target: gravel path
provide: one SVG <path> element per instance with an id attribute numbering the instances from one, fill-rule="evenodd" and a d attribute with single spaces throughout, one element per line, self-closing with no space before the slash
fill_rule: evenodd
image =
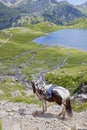
<path id="1" fill-rule="evenodd" d="M 87 130 L 87 111 L 79 113 L 73 113 L 73 118 L 66 117 L 65 121 L 64 119 L 63 121 L 57 114 L 61 111 L 61 107 L 57 106 L 58 105 L 53 105 L 49 107 L 48 108 L 47 112 L 44 114 L 41 113 L 41 108 L 34 104 L 15 103 L 10 102 L 6 101 L 1 101 L 0 104 L 0 117 L 2 120 L 2 130 L 84 130 L 82 129 Z M 35 111 L 36 111 L 38 110 L 37 116 L 35 117 L 31 114 Z"/>

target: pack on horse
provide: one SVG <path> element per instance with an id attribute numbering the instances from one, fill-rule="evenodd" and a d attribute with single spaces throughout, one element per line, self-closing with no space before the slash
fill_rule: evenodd
<path id="1" fill-rule="evenodd" d="M 70 116 L 72 116 L 72 111 L 70 98 L 70 94 L 68 90 L 60 86 L 53 87 L 53 85 L 45 85 L 43 90 L 39 85 L 40 84 L 34 84 L 36 83 L 32 81 L 31 84 L 32 84 L 33 92 L 33 93 L 37 95 L 42 102 L 43 113 L 47 111 L 47 105 L 46 101 L 51 102 L 55 102 L 59 105 L 61 106 L 62 104 L 63 108 L 62 111 L 59 115 L 59 116 L 63 116 L 64 119 L 65 117 L 65 113 L 68 112 L 66 113 Z"/>

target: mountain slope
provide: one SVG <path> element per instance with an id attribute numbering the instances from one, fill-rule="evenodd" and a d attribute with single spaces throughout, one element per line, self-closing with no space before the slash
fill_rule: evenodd
<path id="1" fill-rule="evenodd" d="M 69 24 L 70 26 L 71 24 L 73 28 L 82 28 L 87 29 L 87 19 L 83 18 L 85 19 L 80 19 L 76 20 Z"/>
<path id="2" fill-rule="evenodd" d="M 0 2 L 1 2 L 7 6 L 9 7 L 13 7 L 22 1 L 24 0 L 0 0 Z"/>
<path id="3" fill-rule="evenodd" d="M 8 6 L 4 5 L 1 3 L 0 4 L 2 4 L 0 10 L 0 11 L 2 14 L 0 20 L 1 25 L 0 28 L 3 28 L 8 27 L 13 25 L 14 26 L 24 25 L 22 24 L 27 23 L 25 24 L 29 23 L 38 23 L 43 21 L 47 21 L 52 22 L 54 23 L 63 25 L 65 23 L 70 22 L 76 19 L 85 17 L 85 15 L 83 14 L 77 9 L 72 5 L 65 1 L 59 2 L 58 2 L 55 0 L 23 0 L 25 1 L 20 0 L 19 2 L 15 0 L 7 0 L 4 2 L 8 2 L 13 3 L 14 6 L 10 7 L 6 7 Z M 5 19 L 3 22 L 4 17 Z M 20 1 L 20 5 L 19 3 Z"/>
<path id="4" fill-rule="evenodd" d="M 49 17 L 50 21 L 51 21 L 57 24 L 58 24 L 58 20 L 59 21 L 62 23 L 69 22 L 75 19 L 82 17 L 84 17 L 84 16 L 81 12 L 71 5 L 69 3 L 65 2 L 60 2 L 57 6 L 52 9 L 45 11 L 44 15 L 46 19 L 47 18 L 48 19 Z"/>
<path id="5" fill-rule="evenodd" d="M 87 2 L 86 2 L 81 5 L 86 8 L 87 8 Z"/>
<path id="6" fill-rule="evenodd" d="M 87 2 L 84 3 L 80 5 L 76 6 L 77 9 L 81 11 L 81 12 L 87 16 Z"/>
<path id="7" fill-rule="evenodd" d="M 24 5 L 22 2 L 21 5 L 17 8 L 22 12 L 20 13 L 25 13 L 26 16 L 28 14 L 29 17 L 32 17 L 32 15 L 36 17 L 38 20 L 38 16 L 42 17 L 44 21 L 48 21 L 53 22 L 57 24 L 62 24 L 66 22 L 69 22 L 73 20 L 81 17 L 85 17 L 85 15 L 84 15 L 77 9 L 73 6 L 67 2 L 66 1 L 60 2 L 55 1 L 57 0 L 36 0 L 38 1 L 33 0 L 29 1 L 30 0 L 26 0 Z"/>
<path id="8" fill-rule="evenodd" d="M 7 28 L 5 27 L 10 27 L 12 24 L 14 22 L 21 17 L 19 16 L 21 15 L 19 15 L 17 10 L 13 9 L 11 9 L 5 5 L 0 2 L 0 29 Z"/>
<path id="9" fill-rule="evenodd" d="M 2 2 L 7 3 L 12 3 L 12 4 L 16 3 L 17 0 L 1 0 Z"/>

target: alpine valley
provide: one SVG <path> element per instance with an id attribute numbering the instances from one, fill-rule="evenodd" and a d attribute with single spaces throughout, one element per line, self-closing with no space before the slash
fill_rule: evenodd
<path id="1" fill-rule="evenodd" d="M 52 40 L 54 45 L 44 44 L 37 44 L 34 40 L 42 36 L 49 36 L 49 39 L 52 39 L 48 33 L 54 34 L 56 32 L 60 32 L 66 30 L 70 33 L 62 32 L 60 36 L 57 33 L 57 40 L 62 39 L 65 41 L 61 36 L 65 36 L 66 40 L 66 34 L 69 39 L 69 44 L 73 44 L 72 41 L 76 40 L 75 45 L 80 45 L 80 41 L 82 40 L 82 47 L 87 48 L 87 40 L 85 43 L 83 36 L 87 38 L 87 2 L 80 5 L 74 5 L 66 1 L 67 0 L 59 2 L 56 0 L 0 0 L 0 130 L 87 130 L 87 50 L 83 50 L 79 48 L 76 49 L 63 46 L 61 41 L 59 46 L 55 44 L 55 40 L 53 37 Z M 47 106 L 48 108 L 46 113 L 41 113 L 41 107 L 42 103 L 41 101 L 44 96 L 46 91 L 44 91 L 47 84 L 52 84 L 51 87 L 62 86 L 70 91 L 71 99 L 71 105 L 69 109 L 68 108 L 70 102 L 66 105 L 66 109 L 70 110 L 72 105 L 73 114 L 73 118 L 69 118 L 67 114 L 64 120 L 58 115 L 63 108 L 55 103 L 48 103 Z M 39 84 L 37 88 L 41 89 L 43 94 L 41 96 L 39 93 L 39 100 L 32 91 L 31 82 L 32 81 Z M 61 94 L 57 93 L 56 100 L 57 98 L 61 105 L 61 97 L 66 98 L 66 94 L 61 90 Z M 69 32 L 73 30 L 74 30 L 75 37 Z M 77 36 L 76 34 L 82 31 L 81 35 Z M 65 109 L 62 110 L 63 114 L 65 113 Z M 68 102 L 68 98 L 65 103 L 64 106 Z M 54 94 L 55 96 L 56 90 Z M 62 101 L 66 100 L 64 99 Z"/>

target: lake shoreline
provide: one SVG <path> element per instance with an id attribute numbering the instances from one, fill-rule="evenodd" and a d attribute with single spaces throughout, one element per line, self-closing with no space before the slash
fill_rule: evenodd
<path id="1" fill-rule="evenodd" d="M 67 48 L 71 48 L 84 51 L 87 51 L 86 42 L 87 44 L 87 36 L 86 38 L 87 33 L 87 29 L 75 29 L 77 28 L 73 29 L 68 28 L 66 29 L 61 29 L 57 31 L 49 33 L 47 35 L 39 37 L 33 40 L 34 42 L 38 44 L 42 44 L 52 46 L 57 46 Z"/>

